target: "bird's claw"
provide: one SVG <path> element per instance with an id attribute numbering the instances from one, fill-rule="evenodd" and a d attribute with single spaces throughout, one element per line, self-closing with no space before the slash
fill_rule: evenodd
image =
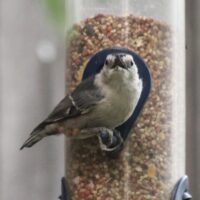
<path id="1" fill-rule="evenodd" d="M 120 132 L 116 130 L 113 130 L 107 129 L 103 131 L 99 134 L 98 139 L 99 137 L 100 147 L 103 151 L 109 152 L 112 152 L 117 150 L 121 148 L 123 145 L 123 138 L 121 136 Z"/>

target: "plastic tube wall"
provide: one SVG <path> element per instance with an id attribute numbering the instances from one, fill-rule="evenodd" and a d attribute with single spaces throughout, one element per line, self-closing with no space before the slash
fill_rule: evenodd
<path id="1" fill-rule="evenodd" d="M 66 58 L 67 62 L 66 73 L 66 85 L 67 91 L 72 91 L 81 80 L 87 63 L 93 55 L 103 49 L 111 47 L 125 47 L 135 52 L 141 56 L 148 65 L 152 79 L 152 87 L 150 95 L 141 113 L 133 127 L 124 148 L 118 157 L 114 159 L 108 158 L 100 149 L 96 138 L 92 138 L 81 140 L 75 140 L 67 139 L 66 144 L 66 174 L 70 192 L 71 200 L 85 199 L 84 200 L 96 199 L 100 200 L 125 199 L 145 200 L 149 199 L 156 200 L 163 200 L 170 199 L 171 192 L 178 178 L 184 174 L 185 170 L 185 88 L 184 19 L 184 6 L 183 2 L 179 0 L 171 1 L 163 1 L 151 0 L 145 1 L 111 0 L 107 1 L 103 0 L 66 0 L 67 26 L 67 46 Z"/>

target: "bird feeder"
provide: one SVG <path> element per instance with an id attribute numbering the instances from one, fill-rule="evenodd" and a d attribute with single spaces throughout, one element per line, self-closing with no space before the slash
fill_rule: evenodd
<path id="1" fill-rule="evenodd" d="M 108 54 L 118 52 L 131 54 L 137 64 L 139 75 L 143 82 L 143 90 L 137 106 L 129 119 L 119 127 L 116 127 L 124 141 L 123 145 L 113 144 L 118 146 L 115 151 L 105 152 L 100 149 L 97 137 L 79 140 L 73 139 L 66 139 L 66 174 L 63 180 L 63 193 L 60 199 L 67 200 L 126 200 L 178 200 L 191 198 L 188 192 L 188 181 L 185 172 L 185 81 L 184 4 L 182 0 L 133 0 L 66 0 L 66 88 L 67 92 L 71 91 L 83 80 L 94 74 L 99 73 Z M 106 136 L 102 134 L 102 140 L 106 140 Z"/>

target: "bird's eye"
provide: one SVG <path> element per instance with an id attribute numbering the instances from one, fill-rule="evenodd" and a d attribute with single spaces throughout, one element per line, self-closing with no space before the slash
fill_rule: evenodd
<path id="1" fill-rule="evenodd" d="M 108 65 L 109 63 L 107 59 L 105 62 L 105 65 Z"/>
<path id="2" fill-rule="evenodd" d="M 133 66 L 133 61 L 130 62 L 131 66 Z"/>

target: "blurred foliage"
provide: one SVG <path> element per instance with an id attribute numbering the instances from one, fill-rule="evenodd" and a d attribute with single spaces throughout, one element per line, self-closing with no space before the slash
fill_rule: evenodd
<path id="1" fill-rule="evenodd" d="M 57 25 L 58 25 L 61 30 L 63 30 L 65 26 L 65 1 L 67 0 L 42 0 L 45 5 L 45 7 L 46 7 L 49 14 L 49 16 L 56 24 Z M 105 2 L 109 0 L 95 0 L 101 2 Z M 74 0 L 70 0 L 72 1 Z"/>
<path id="2" fill-rule="evenodd" d="M 46 7 L 49 14 L 49 16 L 56 24 L 57 25 L 63 30 L 65 25 L 65 0 L 43 0 L 45 4 L 45 8 Z"/>

